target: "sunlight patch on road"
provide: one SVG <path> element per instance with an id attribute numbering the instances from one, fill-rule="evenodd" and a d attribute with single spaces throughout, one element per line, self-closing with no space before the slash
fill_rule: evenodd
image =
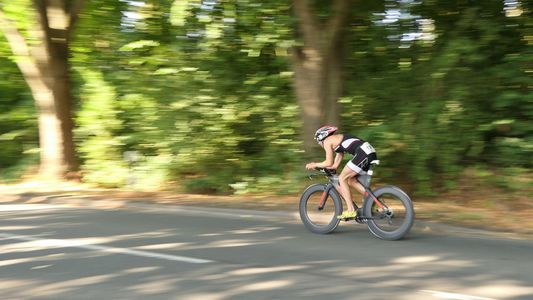
<path id="1" fill-rule="evenodd" d="M 436 261 L 440 259 L 438 256 L 410 256 L 406 257 L 401 257 L 393 260 L 392 263 L 406 264 L 417 263 L 424 263 Z"/>
<path id="2" fill-rule="evenodd" d="M 472 288 L 473 293 L 483 294 L 487 294 L 497 298 L 497 299 L 510 298 L 515 298 L 526 297 L 533 300 L 533 287 L 530 283 L 528 286 L 520 286 L 521 283 L 515 281 L 502 279 L 497 282 L 493 282 L 484 286 Z"/>
<path id="3" fill-rule="evenodd" d="M 245 285 L 241 287 L 241 290 L 248 291 L 272 290 L 292 285 L 291 284 L 292 282 L 288 280 L 274 280 L 272 281 L 267 281 Z"/>
<path id="4" fill-rule="evenodd" d="M 56 205 L 38 204 L 9 204 L 7 205 L 0 205 L 0 212 L 17 211 L 40 210 L 46 210 L 62 208 Z"/>
<path id="5" fill-rule="evenodd" d="M 233 230 L 228 232 L 228 233 L 233 234 L 252 234 L 260 232 L 256 230 L 244 229 L 240 229 L 242 230 Z"/>
<path id="6" fill-rule="evenodd" d="M 38 228 L 37 226 L 2 226 L 1 228 L 0 226 L 0 231 L 11 231 L 24 230 L 28 230 Z"/>
<path id="7" fill-rule="evenodd" d="M 220 233 L 208 233 L 206 234 L 201 234 L 198 236 L 202 237 L 206 237 L 217 236 L 221 236 L 224 234 Z"/>
<path id="8" fill-rule="evenodd" d="M 103 275 L 98 275 L 79 278 L 58 282 L 46 283 L 48 284 L 42 283 L 34 285 L 25 288 L 20 291 L 21 295 L 26 298 L 35 297 L 35 295 L 39 295 L 39 297 L 48 297 L 57 299 L 61 298 L 58 295 L 65 293 L 70 292 L 79 288 L 79 287 L 93 285 L 106 282 L 115 277 L 115 275 L 109 274 L 105 274 Z"/>
<path id="9" fill-rule="evenodd" d="M 49 264 L 47 265 L 42 265 L 36 266 L 31 268 L 31 270 L 37 270 L 47 268 L 52 266 L 54 265 Z"/>
<path id="10" fill-rule="evenodd" d="M 189 246 L 193 244 L 191 243 L 183 242 L 181 243 L 163 243 L 159 244 L 147 245 L 135 247 L 135 249 L 147 250 L 174 249 L 184 248 L 185 246 Z"/>
<path id="11" fill-rule="evenodd" d="M 65 255 L 61 253 L 55 253 L 57 254 L 52 254 L 43 256 L 19 258 L 13 259 L 1 260 L 0 263 L 0 267 L 8 266 L 12 265 L 28 263 L 39 261 L 40 262 L 49 261 L 53 261 L 58 259 L 63 256 Z"/>
<path id="12" fill-rule="evenodd" d="M 223 248 L 240 247 L 256 245 L 262 244 L 266 244 L 266 242 L 262 242 L 254 240 L 245 240 L 235 239 L 233 240 L 224 240 L 216 241 L 212 242 L 207 245 L 207 248 Z"/>
<path id="13" fill-rule="evenodd" d="M 138 267 L 125 270 L 120 273 L 127 274 L 135 274 L 140 273 L 151 272 L 156 271 L 160 269 L 160 267 L 152 266 L 148 267 Z"/>
<path id="14" fill-rule="evenodd" d="M 408 256 L 396 258 L 391 261 L 391 262 L 402 266 L 416 264 L 423 264 L 427 265 L 428 264 L 441 265 L 447 267 L 471 267 L 475 264 L 471 261 L 466 260 L 450 259 L 444 259 L 441 257 L 432 255 L 434 256 Z"/>
<path id="15" fill-rule="evenodd" d="M 476 296 L 454 293 L 440 291 L 430 290 L 420 290 L 420 292 L 429 294 L 435 297 L 444 299 L 465 300 L 495 300 L 497 299 Z"/>
<path id="16" fill-rule="evenodd" d="M 160 295 L 166 293 L 170 293 L 176 286 L 179 281 L 184 280 L 179 278 L 160 278 L 157 280 L 148 281 L 139 283 L 126 289 L 138 294 L 146 296 L 146 300 L 150 298 L 149 295 Z"/>
<path id="17" fill-rule="evenodd" d="M 287 287 L 292 285 L 295 283 L 291 280 L 272 280 L 248 284 L 244 285 L 224 291 L 219 291 L 215 293 L 204 293 L 190 294 L 186 296 L 186 299 L 191 300 L 207 300 L 205 299 L 214 300 L 230 299 L 239 298 L 247 299 L 251 297 L 246 297 L 250 292 L 269 291 L 275 290 Z"/>
<path id="18" fill-rule="evenodd" d="M 268 267 L 264 267 L 250 268 L 240 269 L 229 272 L 229 275 L 241 275 L 239 276 L 248 275 L 253 275 L 269 273 L 290 271 L 299 270 L 307 268 L 306 266 L 296 265 L 292 265 L 294 266 L 288 266 Z"/>
<path id="19" fill-rule="evenodd" d="M 173 261 L 178 261 L 190 263 L 209 263 L 214 261 L 205 259 L 165 254 L 152 252 L 105 246 L 92 244 L 96 240 L 92 239 L 75 239 L 71 240 L 65 239 L 41 239 L 30 236 L 17 235 L 4 233 L 0 233 L 0 238 L 23 241 L 23 243 L 19 243 L 13 246 L 21 251 L 33 251 L 45 249 L 66 248 L 76 248 L 92 250 L 109 253 L 129 255 Z M 1 250 L 0 253 L 4 253 Z M 9 247 L 9 245 L 4 247 Z"/>
<path id="20" fill-rule="evenodd" d="M 201 234 L 198 236 L 205 237 L 219 236 L 226 235 L 236 235 L 249 234 L 253 234 L 265 232 L 269 231 L 280 230 L 281 228 L 282 227 L 264 226 L 258 226 L 256 227 L 246 228 L 215 233 L 209 233 Z"/>
<path id="21" fill-rule="evenodd" d="M 0 246 L 0 253 L 3 254 L 43 250 L 53 248 L 72 247 L 76 247 L 90 245 L 100 244 L 110 242 L 113 240 L 109 238 L 92 238 L 70 239 L 61 240 L 55 239 L 39 239 L 34 237 L 26 238 L 26 236 L 22 236 L 7 234 L 0 234 L 0 238 L 9 239 L 13 239 L 22 241 L 23 242 L 10 244 Z"/>

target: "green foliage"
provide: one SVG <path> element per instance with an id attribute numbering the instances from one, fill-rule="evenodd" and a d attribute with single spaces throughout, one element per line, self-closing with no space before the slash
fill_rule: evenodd
<path id="1" fill-rule="evenodd" d="M 163 3 L 149 0 L 144 6 L 126 6 L 121 10 L 133 12 L 147 17 L 103 24 L 99 30 L 110 34 L 94 42 L 85 38 L 93 33 L 92 24 L 99 22 L 102 13 L 82 15 L 76 39 L 72 42 L 73 58 L 78 74 L 76 81 L 80 105 L 77 119 L 78 129 L 76 135 L 84 163 L 85 179 L 102 184 L 106 181 L 97 171 L 111 168 L 120 170 L 109 185 L 124 183 L 133 176 L 138 186 L 160 186 L 178 179 L 185 190 L 224 193 L 233 192 L 232 184 L 251 179 L 263 180 L 299 161 L 298 108 L 293 100 L 286 56 L 277 56 L 276 51 L 286 52 L 289 42 L 279 36 L 290 33 L 287 28 L 269 19 L 276 14 L 267 8 L 256 7 L 249 2 L 225 3 L 212 10 L 196 7 L 199 2 L 191 1 L 191 6 L 181 7 L 184 2 Z M 135 151 L 142 157 L 131 170 L 125 170 L 122 152 Z M 199 19 L 188 20 L 200 14 L 207 14 Z M 190 13 L 179 13 L 179 9 L 189 9 Z M 196 36 L 196 32 L 206 32 L 205 36 Z M 143 182 L 144 178 L 151 178 L 151 183 Z M 255 13 L 265 15 L 257 20 Z M 180 18 L 189 18 L 182 25 Z M 178 39 L 167 39 L 171 34 Z"/>
<path id="2" fill-rule="evenodd" d="M 10 54 L 10 51 L 4 37 L 0 35 L 0 73 L 3 79 L 0 82 L 0 180 L 13 180 L 22 176 L 35 160 L 35 150 L 38 146 L 37 118 L 33 101 L 24 80 L 15 63 L 7 58 Z"/>
<path id="3" fill-rule="evenodd" d="M 116 136 L 116 132 L 122 128 L 122 124 L 121 120 L 117 118 L 118 112 L 115 106 L 116 93 L 114 88 L 106 82 L 100 72 L 79 68 L 79 73 L 84 83 L 81 90 L 81 108 L 76 119 L 78 126 L 76 133 L 76 137 L 78 141 L 78 150 L 83 161 L 84 178 L 88 181 L 111 187 L 121 186 L 125 184 L 128 171 L 124 161 L 123 163 L 121 149 L 122 144 L 120 136 Z"/>
<path id="4" fill-rule="evenodd" d="M 88 2 L 72 37 L 70 47 L 75 99 L 76 140 L 85 180 L 108 186 L 132 185 L 136 188 L 176 187 L 191 192 L 229 193 L 298 192 L 303 169 L 302 142 L 301 129 L 300 111 L 292 89 L 291 47 L 300 42 L 294 40 L 296 24 L 287 1 L 226 0 L 222 1 L 146 1 L 140 2 L 95 0 Z M 353 4 L 354 16 L 345 37 L 349 42 L 346 51 L 344 95 L 341 99 L 343 130 L 369 140 L 376 148 L 382 162 L 377 175 L 385 181 L 407 183 L 420 193 L 430 194 L 442 188 L 453 188 L 455 180 L 467 166 L 476 166 L 522 177 L 531 169 L 533 101 L 531 73 L 532 49 L 531 8 L 527 2 L 519 1 L 522 13 L 506 14 L 502 1 L 387 1 L 381 14 L 370 13 L 379 3 Z M 37 142 L 36 116 L 27 87 L 13 63 L 3 58 L 10 55 L 7 45 L 0 35 L 0 71 L 5 79 L 0 84 L 0 168 L 12 167 L 29 160 Z M 329 14 L 328 6 L 315 0 L 317 17 L 323 18 Z M 510 180 L 499 180 L 496 184 L 516 190 L 525 187 Z M 127 151 L 135 151 L 139 159 L 129 164 L 123 156 Z M 24 10 L 19 10 L 18 22 L 24 27 Z M 15 1 L 24 8 L 30 3 Z M 490 182 L 492 175 L 483 178 Z"/>
<path id="5" fill-rule="evenodd" d="M 376 143 L 378 152 L 385 163 L 384 175 L 390 174 L 390 180 L 415 182 L 416 190 L 424 194 L 430 194 L 436 186 L 448 186 L 469 164 L 482 162 L 496 169 L 511 167 L 530 167 L 532 128 L 526 124 L 531 121 L 531 77 L 526 74 L 531 71 L 526 62 L 533 57 L 527 41 L 527 15 L 512 17 L 503 16 L 503 4 L 486 3 L 464 6 L 461 1 L 434 1 L 421 4 L 411 4 L 409 10 L 420 13 L 423 23 L 408 18 L 385 24 L 375 20 L 362 30 L 356 27 L 353 31 L 363 42 L 354 42 L 351 75 L 347 85 L 355 87 L 343 101 L 345 127 Z M 407 38 L 402 34 L 417 31 L 427 32 L 426 39 L 414 40 Z M 391 6 L 406 10 L 405 4 L 389 0 Z"/>
<path id="6" fill-rule="evenodd" d="M 492 180 L 496 185 L 504 188 L 510 191 L 519 192 L 524 195 L 528 195 L 528 191 L 531 191 L 533 184 L 533 179 L 531 175 L 530 169 L 517 167 L 512 167 L 508 168 L 502 169 L 500 173 L 493 177 Z"/>
<path id="7" fill-rule="evenodd" d="M 35 167 L 38 165 L 39 157 L 38 150 L 37 148 L 32 151 L 25 151 L 18 155 L 21 157 L 19 159 L 18 156 L 16 162 L 7 167 L 1 169 L 0 178 L 0 183 L 10 183 L 19 181 L 23 177 L 28 174 L 34 172 Z"/>

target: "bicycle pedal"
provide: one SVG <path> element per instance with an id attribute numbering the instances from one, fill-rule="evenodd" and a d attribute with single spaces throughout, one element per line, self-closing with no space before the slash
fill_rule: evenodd
<path id="1" fill-rule="evenodd" d="M 358 224 L 367 224 L 368 220 L 366 217 L 356 217 L 355 220 Z"/>

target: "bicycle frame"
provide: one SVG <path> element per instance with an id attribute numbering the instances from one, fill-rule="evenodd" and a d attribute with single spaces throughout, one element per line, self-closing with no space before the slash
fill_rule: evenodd
<path id="1" fill-rule="evenodd" d="M 379 207 L 383 209 L 384 208 L 389 208 L 384 204 L 377 198 L 369 187 L 364 187 L 365 189 L 365 200 L 370 196 L 373 200 Z"/>
<path id="2" fill-rule="evenodd" d="M 318 207 L 318 211 L 323 209 L 327 199 L 327 197 L 332 188 L 338 193 L 342 200 L 346 200 L 342 196 L 342 194 L 338 188 L 338 177 L 327 169 L 322 170 L 328 178 L 328 183 L 323 193 L 320 201 Z M 364 188 L 365 190 L 364 196 L 362 204 L 363 206 L 369 196 L 381 209 L 388 209 L 388 207 L 377 198 L 374 194 L 370 187 L 370 183 L 372 174 L 372 170 L 370 169 L 367 175 L 358 175 L 361 176 L 369 176 L 366 178 L 364 178 L 366 182 L 361 182 L 358 177 L 358 180 Z M 360 207 L 353 201 L 356 210 Z"/>

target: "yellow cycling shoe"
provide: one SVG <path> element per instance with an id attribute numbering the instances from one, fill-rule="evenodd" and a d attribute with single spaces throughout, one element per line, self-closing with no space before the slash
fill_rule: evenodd
<path id="1" fill-rule="evenodd" d="M 342 215 L 337 216 L 337 219 L 348 219 L 355 218 L 357 214 L 356 211 L 352 211 L 350 212 L 346 211 L 341 214 Z"/>

